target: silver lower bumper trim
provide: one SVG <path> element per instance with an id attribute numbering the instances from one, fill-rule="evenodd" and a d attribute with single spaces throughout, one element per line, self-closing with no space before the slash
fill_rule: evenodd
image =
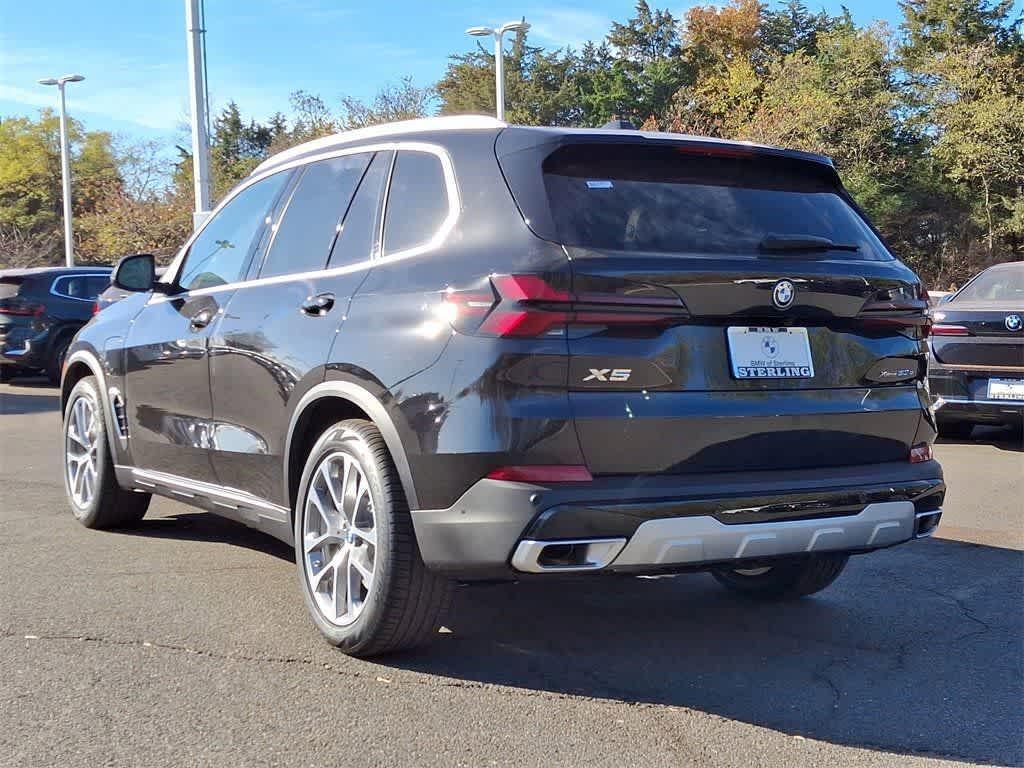
<path id="1" fill-rule="evenodd" d="M 709 516 L 649 520 L 641 525 L 622 552 L 611 564 L 610 568 L 656 565 L 691 564 L 819 552 L 879 548 L 909 540 L 915 535 L 915 508 L 911 501 L 871 503 L 859 513 L 851 516 L 750 524 L 726 525 Z"/>

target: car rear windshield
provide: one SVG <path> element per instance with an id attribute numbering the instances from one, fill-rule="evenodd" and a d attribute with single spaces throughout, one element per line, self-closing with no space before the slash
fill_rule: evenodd
<path id="1" fill-rule="evenodd" d="M 623 144 L 578 144 L 563 147 L 547 157 L 543 165 L 545 187 L 560 240 L 567 245 L 622 251 L 753 256 L 779 251 L 765 246 L 780 243 L 787 255 L 874 260 L 888 260 L 892 258 L 876 235 L 838 191 L 831 170 L 812 162 L 758 155 L 725 156 L 702 154 L 689 147 L 658 147 Z M 802 248 L 800 238 L 825 238 L 843 247 L 834 250 L 819 243 Z"/>
<path id="2" fill-rule="evenodd" d="M 986 301 L 1015 302 L 1024 305 L 1024 264 L 1017 268 L 1004 268 L 992 269 L 982 273 L 961 290 L 952 301 Z"/>
<path id="3" fill-rule="evenodd" d="M 0 299 L 11 298 L 18 295 L 23 279 L 19 277 L 14 278 L 0 278 Z"/>

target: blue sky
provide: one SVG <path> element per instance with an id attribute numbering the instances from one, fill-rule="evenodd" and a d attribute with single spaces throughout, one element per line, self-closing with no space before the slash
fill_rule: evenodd
<path id="1" fill-rule="evenodd" d="M 385 0 L 206 0 L 209 89 L 215 110 L 233 97 L 245 113 L 262 119 L 278 110 L 288 112 L 287 94 L 299 88 L 322 95 L 332 106 L 342 93 L 367 99 L 382 85 L 410 74 L 420 86 L 433 82 L 443 73 L 448 54 L 470 50 L 475 43 L 463 31 L 469 25 L 500 23 L 524 15 L 532 25 L 531 41 L 553 48 L 603 37 L 611 22 L 632 16 L 633 0 Z M 88 80 L 68 87 L 69 111 L 90 129 L 109 130 L 138 138 L 183 140 L 188 111 L 184 0 L 48 0 L 44 3 L 21 0 L 0 0 L 0 116 L 33 114 L 39 107 L 55 105 L 56 90 L 35 84 L 38 78 L 80 71 Z M 900 16 L 896 0 L 847 0 L 858 23 L 881 19 L 897 24 Z M 695 2 L 655 2 L 651 6 L 666 7 L 679 17 Z M 808 0 L 807 7 L 839 12 L 839 0 Z"/>

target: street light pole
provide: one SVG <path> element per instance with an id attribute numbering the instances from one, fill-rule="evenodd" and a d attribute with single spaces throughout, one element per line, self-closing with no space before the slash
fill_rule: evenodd
<path id="1" fill-rule="evenodd" d="M 205 51 L 202 37 L 205 33 L 201 0 L 185 0 L 187 39 L 189 62 L 189 81 L 194 189 L 194 202 L 193 225 L 196 230 L 208 215 L 210 209 L 209 142 L 207 134 L 207 117 Z"/>
<path id="2" fill-rule="evenodd" d="M 518 22 L 509 22 L 496 29 L 482 26 L 472 27 L 466 30 L 467 34 L 479 37 L 493 36 L 494 42 L 495 71 L 496 117 L 500 120 L 505 120 L 505 112 L 503 52 L 503 37 L 505 33 L 515 31 L 516 32 L 529 30 L 529 24 L 525 20 Z"/>
<path id="3" fill-rule="evenodd" d="M 64 228 L 65 261 L 67 267 L 74 267 L 74 261 L 70 171 L 69 142 L 67 126 L 65 90 L 66 84 L 70 82 L 81 82 L 85 78 L 77 74 L 54 78 L 45 78 L 38 81 L 41 85 L 57 85 L 59 92 L 59 115 L 61 154 L 62 188 Z"/>

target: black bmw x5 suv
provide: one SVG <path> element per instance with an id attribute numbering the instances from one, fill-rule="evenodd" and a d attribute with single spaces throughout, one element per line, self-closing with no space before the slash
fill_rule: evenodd
<path id="1" fill-rule="evenodd" d="M 571 573 L 650 574 L 709 569 L 726 587 L 760 598 L 796 597 L 818 591 L 836 579 L 850 556 L 929 535 L 938 523 L 944 491 L 941 467 L 930 457 L 935 425 L 926 385 L 926 296 L 914 273 L 891 255 L 824 157 L 767 147 L 659 133 L 517 127 L 480 117 L 434 119 L 360 130 L 304 144 L 270 159 L 229 194 L 158 281 L 147 256 L 125 258 L 115 272 L 115 286 L 135 292 L 98 315 L 77 337 L 68 355 L 62 385 L 66 485 L 74 514 L 90 528 L 124 525 L 140 520 L 155 492 L 246 523 L 294 544 L 300 587 L 317 628 L 345 652 L 367 656 L 416 644 L 437 629 L 453 581 L 542 578 Z"/>

